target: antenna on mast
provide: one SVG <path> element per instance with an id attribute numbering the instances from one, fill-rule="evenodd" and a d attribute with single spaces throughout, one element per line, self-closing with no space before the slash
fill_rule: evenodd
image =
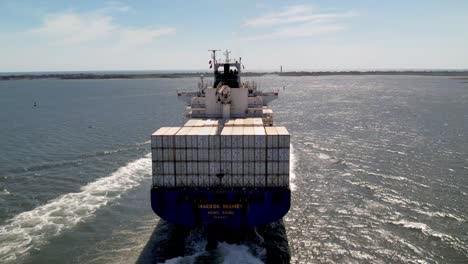
<path id="1" fill-rule="evenodd" d="M 230 62 L 229 55 L 231 52 L 227 50 L 223 53 L 226 57 L 225 61 L 226 59 L 225 63 L 229 63 Z"/>
<path id="2" fill-rule="evenodd" d="M 207 50 L 212 52 L 212 55 L 213 63 L 216 63 L 216 51 L 222 51 L 218 49 L 213 49 L 209 50 Z"/>

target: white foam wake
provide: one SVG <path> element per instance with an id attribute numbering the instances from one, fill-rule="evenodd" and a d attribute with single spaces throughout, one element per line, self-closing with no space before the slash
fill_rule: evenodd
<path id="1" fill-rule="evenodd" d="M 289 174 L 290 180 L 290 187 L 292 191 L 296 190 L 297 187 L 295 183 L 296 176 L 295 172 L 297 159 L 296 161 L 295 151 L 294 148 L 292 144 L 290 144 L 290 171 L 289 169 L 290 176 Z"/>
<path id="2" fill-rule="evenodd" d="M 209 255 L 210 262 L 219 262 L 223 264 L 235 264 L 239 263 L 252 264 L 263 264 L 263 261 L 253 254 L 252 253 L 252 249 L 245 245 L 231 244 L 223 242 L 219 242 L 216 251 L 208 252 L 204 250 L 201 251 L 189 256 L 178 257 L 171 259 L 165 261 L 164 264 L 178 264 L 197 263 L 199 258 L 204 255 Z"/>
<path id="3" fill-rule="evenodd" d="M 107 177 L 101 178 L 81 188 L 81 192 L 66 194 L 50 201 L 46 204 L 29 211 L 21 213 L 11 219 L 4 225 L 0 227 L 0 263 L 12 261 L 26 254 L 31 248 L 35 248 L 47 242 L 48 238 L 59 235 L 65 230 L 74 227 L 77 223 L 81 222 L 94 215 L 97 209 L 120 197 L 126 191 L 140 184 L 143 179 L 150 176 L 151 166 L 150 153 L 143 158 L 133 161 L 122 167 Z"/>

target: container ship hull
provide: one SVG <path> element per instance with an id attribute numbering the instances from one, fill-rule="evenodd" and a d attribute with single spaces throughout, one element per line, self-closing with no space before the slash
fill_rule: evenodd
<path id="1" fill-rule="evenodd" d="M 289 211 L 290 205 L 290 188 L 261 189 L 234 189 L 226 190 L 222 189 L 218 190 L 214 189 L 206 190 L 154 188 L 151 191 L 151 203 L 153 211 L 162 218 L 172 223 L 189 227 L 194 227 L 202 225 L 222 225 L 228 228 L 236 229 L 262 226 L 280 219 Z"/>
<path id="2" fill-rule="evenodd" d="M 240 77 L 242 64 L 240 59 L 233 62 L 229 58 L 229 52 L 225 53 L 226 59 L 223 63 L 216 59 L 216 51 L 213 51 L 211 65 L 213 69 L 214 80 L 212 84 L 205 83 L 202 75 L 197 92 L 178 92 L 178 98 L 186 104 L 186 116 L 188 120 L 182 127 L 162 127 L 151 135 L 152 165 L 153 182 L 151 192 L 151 205 L 154 212 L 163 219 L 175 224 L 188 227 L 203 226 L 222 226 L 235 229 L 262 226 L 280 219 L 287 213 L 290 207 L 289 170 L 290 144 L 290 135 L 285 127 L 273 125 L 273 112 L 267 105 L 278 97 L 278 92 L 263 92 L 258 90 L 255 82 L 243 82 Z"/>

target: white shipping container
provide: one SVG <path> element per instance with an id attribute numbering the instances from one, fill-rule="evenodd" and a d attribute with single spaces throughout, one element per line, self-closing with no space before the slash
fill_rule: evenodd
<path id="1" fill-rule="evenodd" d="M 289 161 L 289 156 L 290 152 L 289 148 L 279 148 L 278 151 L 278 160 L 281 161 Z"/>
<path id="2" fill-rule="evenodd" d="M 204 126 L 218 127 L 219 123 L 219 120 L 214 120 L 208 119 L 207 121 L 206 119 Z"/>
<path id="3" fill-rule="evenodd" d="M 230 177 L 231 181 L 231 186 L 234 187 L 243 187 L 244 185 L 243 180 L 243 176 L 241 175 L 234 175 Z"/>
<path id="4" fill-rule="evenodd" d="M 266 138 L 265 129 L 262 125 L 262 127 L 255 127 L 254 129 L 255 139 L 255 148 L 266 148 Z"/>
<path id="5" fill-rule="evenodd" d="M 265 175 L 266 169 L 266 162 L 262 161 L 257 162 L 253 163 L 255 164 L 255 175 Z"/>
<path id="6" fill-rule="evenodd" d="M 189 134 L 185 136 L 186 141 L 185 144 L 185 148 L 197 148 L 193 146 L 193 142 L 197 140 L 194 140 L 194 137 L 197 137 Z"/>
<path id="7" fill-rule="evenodd" d="M 262 118 L 253 118 L 253 125 L 257 127 L 258 126 L 262 127 L 263 129 L 263 123 Z"/>
<path id="8" fill-rule="evenodd" d="M 267 186 L 270 187 L 276 187 L 280 186 L 279 181 L 279 176 L 277 175 L 267 175 L 266 179 L 267 181 Z"/>
<path id="9" fill-rule="evenodd" d="M 163 175 L 156 175 L 158 176 L 153 176 L 152 178 L 153 182 L 153 186 L 158 187 L 163 187 L 164 185 L 164 180 Z"/>
<path id="10" fill-rule="evenodd" d="M 175 161 L 186 161 L 187 159 L 187 152 L 186 154 L 187 150 L 185 149 L 176 149 L 174 150 L 175 154 Z"/>
<path id="11" fill-rule="evenodd" d="M 231 175 L 232 175 L 232 162 L 230 161 L 221 161 L 220 164 L 221 166 L 220 171 L 223 172 L 226 176 L 227 177 Z"/>
<path id="12" fill-rule="evenodd" d="M 167 131 L 170 128 L 168 127 L 161 127 L 161 128 L 154 132 L 151 136 L 151 142 L 152 148 L 162 148 L 162 135 L 164 135 Z"/>
<path id="13" fill-rule="evenodd" d="M 151 148 L 161 148 L 162 146 L 162 140 L 161 136 L 156 136 L 152 135 L 151 138 Z"/>
<path id="14" fill-rule="evenodd" d="M 210 187 L 210 176 L 208 174 L 204 174 L 199 176 L 199 186 L 202 187 Z"/>
<path id="15" fill-rule="evenodd" d="M 242 164 L 242 172 L 243 176 L 245 176 L 250 174 L 249 172 L 250 166 L 249 162 L 245 161 L 243 161 Z M 255 167 L 252 168 L 255 169 Z"/>
<path id="16" fill-rule="evenodd" d="M 290 144 L 290 137 L 289 133 L 285 127 L 281 126 L 282 127 L 276 127 L 276 128 L 278 135 L 278 139 L 279 147 L 282 148 L 289 148 Z"/>
<path id="17" fill-rule="evenodd" d="M 255 176 L 249 176 L 247 177 L 243 177 L 243 186 L 246 187 L 254 187 L 255 185 Z"/>
<path id="18" fill-rule="evenodd" d="M 243 128 L 241 127 L 233 127 L 232 130 L 232 148 L 243 148 Z"/>
<path id="19" fill-rule="evenodd" d="M 209 162 L 204 162 L 205 161 L 201 162 L 198 162 L 198 174 L 203 175 L 208 175 L 209 173 Z"/>
<path id="20" fill-rule="evenodd" d="M 176 133 L 175 138 L 175 148 L 186 148 L 186 139 L 187 135 L 191 129 L 191 127 L 183 127 Z"/>
<path id="21" fill-rule="evenodd" d="M 221 160 L 224 161 L 230 161 L 228 162 L 232 161 L 232 149 L 228 148 L 224 148 L 220 150 L 221 154 Z"/>
<path id="22" fill-rule="evenodd" d="M 253 118 L 245 118 L 244 121 L 244 126 L 247 127 L 252 127 L 253 125 Z"/>
<path id="23" fill-rule="evenodd" d="M 250 126 L 248 127 L 243 127 L 243 148 L 254 148 L 255 144 L 254 142 L 255 138 L 255 136 L 254 127 Z M 251 123 L 253 123 L 252 121 Z"/>
<path id="24" fill-rule="evenodd" d="M 209 150 L 207 149 L 198 149 L 198 161 L 210 161 L 209 156 Z"/>
<path id="25" fill-rule="evenodd" d="M 208 148 L 209 146 L 209 139 L 211 132 L 212 128 L 210 127 L 202 127 L 204 128 L 200 128 L 199 133 L 197 138 L 198 142 L 196 143 L 198 143 L 197 147 L 200 148 Z"/>
<path id="26" fill-rule="evenodd" d="M 210 137 L 208 139 L 209 148 L 212 149 L 219 149 L 221 146 L 220 140 L 220 136 L 214 135 L 210 135 Z M 214 131 L 215 130 L 214 133 L 216 133 L 216 127 L 213 127 Z M 211 132 L 212 134 L 213 132 L 213 131 Z"/>
<path id="27" fill-rule="evenodd" d="M 154 148 L 153 150 L 152 148 L 152 160 L 155 161 L 161 161 L 163 160 L 162 153 L 162 149 L 158 148 Z"/>
<path id="28" fill-rule="evenodd" d="M 265 149 L 266 147 L 266 136 L 254 136 L 254 139 L 255 143 L 254 141 L 255 146 L 253 147 L 257 148 L 261 148 Z"/>
<path id="29" fill-rule="evenodd" d="M 232 148 L 232 137 L 230 136 L 225 135 L 221 135 L 220 138 L 221 147 L 222 149 L 227 148 Z"/>
<path id="30" fill-rule="evenodd" d="M 234 161 L 233 161 L 231 165 L 232 167 L 232 174 L 241 175 L 243 174 L 243 164 L 242 162 Z"/>
<path id="31" fill-rule="evenodd" d="M 165 135 L 161 137 L 162 139 L 162 148 L 164 149 L 173 148 L 173 139 L 175 139 L 171 136 L 167 136 Z M 167 131 L 166 133 L 168 133 Z"/>
<path id="32" fill-rule="evenodd" d="M 267 136 L 267 148 L 278 148 L 278 134 L 275 127 L 265 127 L 265 131 Z"/>
<path id="33" fill-rule="evenodd" d="M 164 174 L 164 167 L 163 162 L 156 161 L 153 161 L 152 164 L 152 174 L 153 176 L 162 175 Z"/>
<path id="34" fill-rule="evenodd" d="M 289 161 L 282 161 L 278 163 L 278 174 L 289 174 Z"/>
<path id="35" fill-rule="evenodd" d="M 176 175 L 175 179 L 176 183 L 176 186 L 179 187 L 185 187 L 189 186 L 187 184 L 187 176 L 185 175 Z"/>
<path id="36" fill-rule="evenodd" d="M 279 175 L 279 185 L 283 187 L 288 187 L 289 185 L 289 175 L 287 174 L 283 175 Z"/>
<path id="37" fill-rule="evenodd" d="M 236 119 L 230 119 L 226 121 L 224 125 L 225 127 L 229 127 L 227 126 L 231 127 L 234 126 L 235 120 Z"/>
<path id="38" fill-rule="evenodd" d="M 213 162 L 213 161 L 209 163 L 210 168 L 209 169 L 209 174 L 212 175 L 216 175 L 220 173 L 221 167 L 220 162 Z"/>
<path id="39" fill-rule="evenodd" d="M 242 146 L 242 136 L 232 136 L 230 137 L 231 139 L 231 146 L 230 144 L 229 148 L 242 148 L 243 144 Z"/>
<path id="40" fill-rule="evenodd" d="M 186 136 L 184 136 L 176 135 L 175 138 L 175 148 L 179 149 L 186 148 Z"/>
<path id="41" fill-rule="evenodd" d="M 278 138 L 278 147 L 281 148 L 289 148 L 290 144 L 290 136 L 288 135 L 279 135 Z"/>
<path id="42" fill-rule="evenodd" d="M 260 150 L 260 148 L 258 149 L 254 149 L 254 161 L 265 161 L 267 160 L 266 153 L 266 149 L 262 148 Z"/>
<path id="43" fill-rule="evenodd" d="M 188 133 L 187 132 L 186 140 L 186 144 L 187 148 L 198 148 L 198 136 L 201 128 L 199 127 L 192 127 Z"/>
<path id="44" fill-rule="evenodd" d="M 221 138 L 220 136 L 221 144 L 221 148 L 232 148 L 232 127 L 226 127 L 226 126 L 222 129 L 221 134 Z"/>
<path id="45" fill-rule="evenodd" d="M 187 178 L 187 186 L 192 187 L 197 187 L 198 185 L 198 178 L 200 178 L 196 175 L 188 175 Z"/>
<path id="46" fill-rule="evenodd" d="M 221 182 L 222 186 L 227 187 L 231 187 L 232 185 L 232 178 L 228 176 L 224 176 L 223 178 L 222 176 Z"/>
<path id="47" fill-rule="evenodd" d="M 278 162 L 274 161 L 268 161 L 267 164 L 267 173 L 268 177 L 270 175 L 275 175 L 279 174 L 278 167 Z"/>
<path id="48" fill-rule="evenodd" d="M 266 187 L 265 176 L 266 175 L 257 175 L 254 177 L 255 181 L 254 183 L 255 187 Z"/>
<path id="49" fill-rule="evenodd" d="M 244 148 L 243 151 L 243 161 L 246 161 L 251 162 L 255 161 L 255 149 L 251 148 Z"/>
<path id="50" fill-rule="evenodd" d="M 232 150 L 231 148 L 232 154 L 232 161 L 243 161 L 243 150 L 239 148 L 233 148 Z"/>
<path id="51" fill-rule="evenodd" d="M 234 126 L 240 127 L 244 126 L 245 119 L 242 118 L 238 118 L 234 120 Z"/>
<path id="52" fill-rule="evenodd" d="M 161 177 L 164 179 L 164 187 L 175 187 L 175 176 L 173 175 L 165 175 Z"/>
<path id="53" fill-rule="evenodd" d="M 164 170 L 164 174 L 167 175 L 174 175 L 175 173 L 175 166 L 174 162 L 163 162 Z"/>
<path id="54" fill-rule="evenodd" d="M 175 162 L 175 173 L 173 173 L 177 176 L 182 175 L 186 175 L 187 173 L 187 163 L 182 161 L 183 162 Z"/>
<path id="55" fill-rule="evenodd" d="M 242 142 L 239 146 L 239 148 L 249 148 L 249 136 L 245 135 L 244 135 L 240 138 L 242 138 Z"/>
<path id="56" fill-rule="evenodd" d="M 268 148 L 267 151 L 267 161 L 278 161 L 278 149 L 276 148 Z"/>
<path id="57" fill-rule="evenodd" d="M 196 121 L 196 125 L 195 126 L 199 127 L 203 127 L 205 124 L 205 120 L 200 119 Z"/>
<path id="58" fill-rule="evenodd" d="M 221 159 L 221 150 L 219 149 L 209 149 L 209 160 L 212 161 L 220 161 Z"/>
<path id="59" fill-rule="evenodd" d="M 166 149 L 162 149 L 163 159 L 165 161 L 174 161 L 174 149 L 170 148 L 169 149 L 165 148 Z"/>
<path id="60" fill-rule="evenodd" d="M 194 175 L 198 173 L 198 166 L 197 162 L 189 161 L 187 163 L 187 174 L 190 175 Z"/>
<path id="61" fill-rule="evenodd" d="M 191 127 L 196 126 L 198 120 L 196 119 L 190 119 L 185 123 L 184 127 Z"/>
<path id="62" fill-rule="evenodd" d="M 186 149 L 187 159 L 187 161 L 198 161 L 198 150 L 196 149 Z"/>
<path id="63" fill-rule="evenodd" d="M 214 175 L 210 175 L 210 186 L 219 186 L 221 184 L 223 187 L 223 179 L 218 177 Z"/>

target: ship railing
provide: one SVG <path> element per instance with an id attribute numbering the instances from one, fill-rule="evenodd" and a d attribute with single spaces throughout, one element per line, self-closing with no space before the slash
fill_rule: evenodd
<path id="1" fill-rule="evenodd" d="M 206 108 L 205 104 L 193 104 L 189 107 L 194 108 Z"/>

